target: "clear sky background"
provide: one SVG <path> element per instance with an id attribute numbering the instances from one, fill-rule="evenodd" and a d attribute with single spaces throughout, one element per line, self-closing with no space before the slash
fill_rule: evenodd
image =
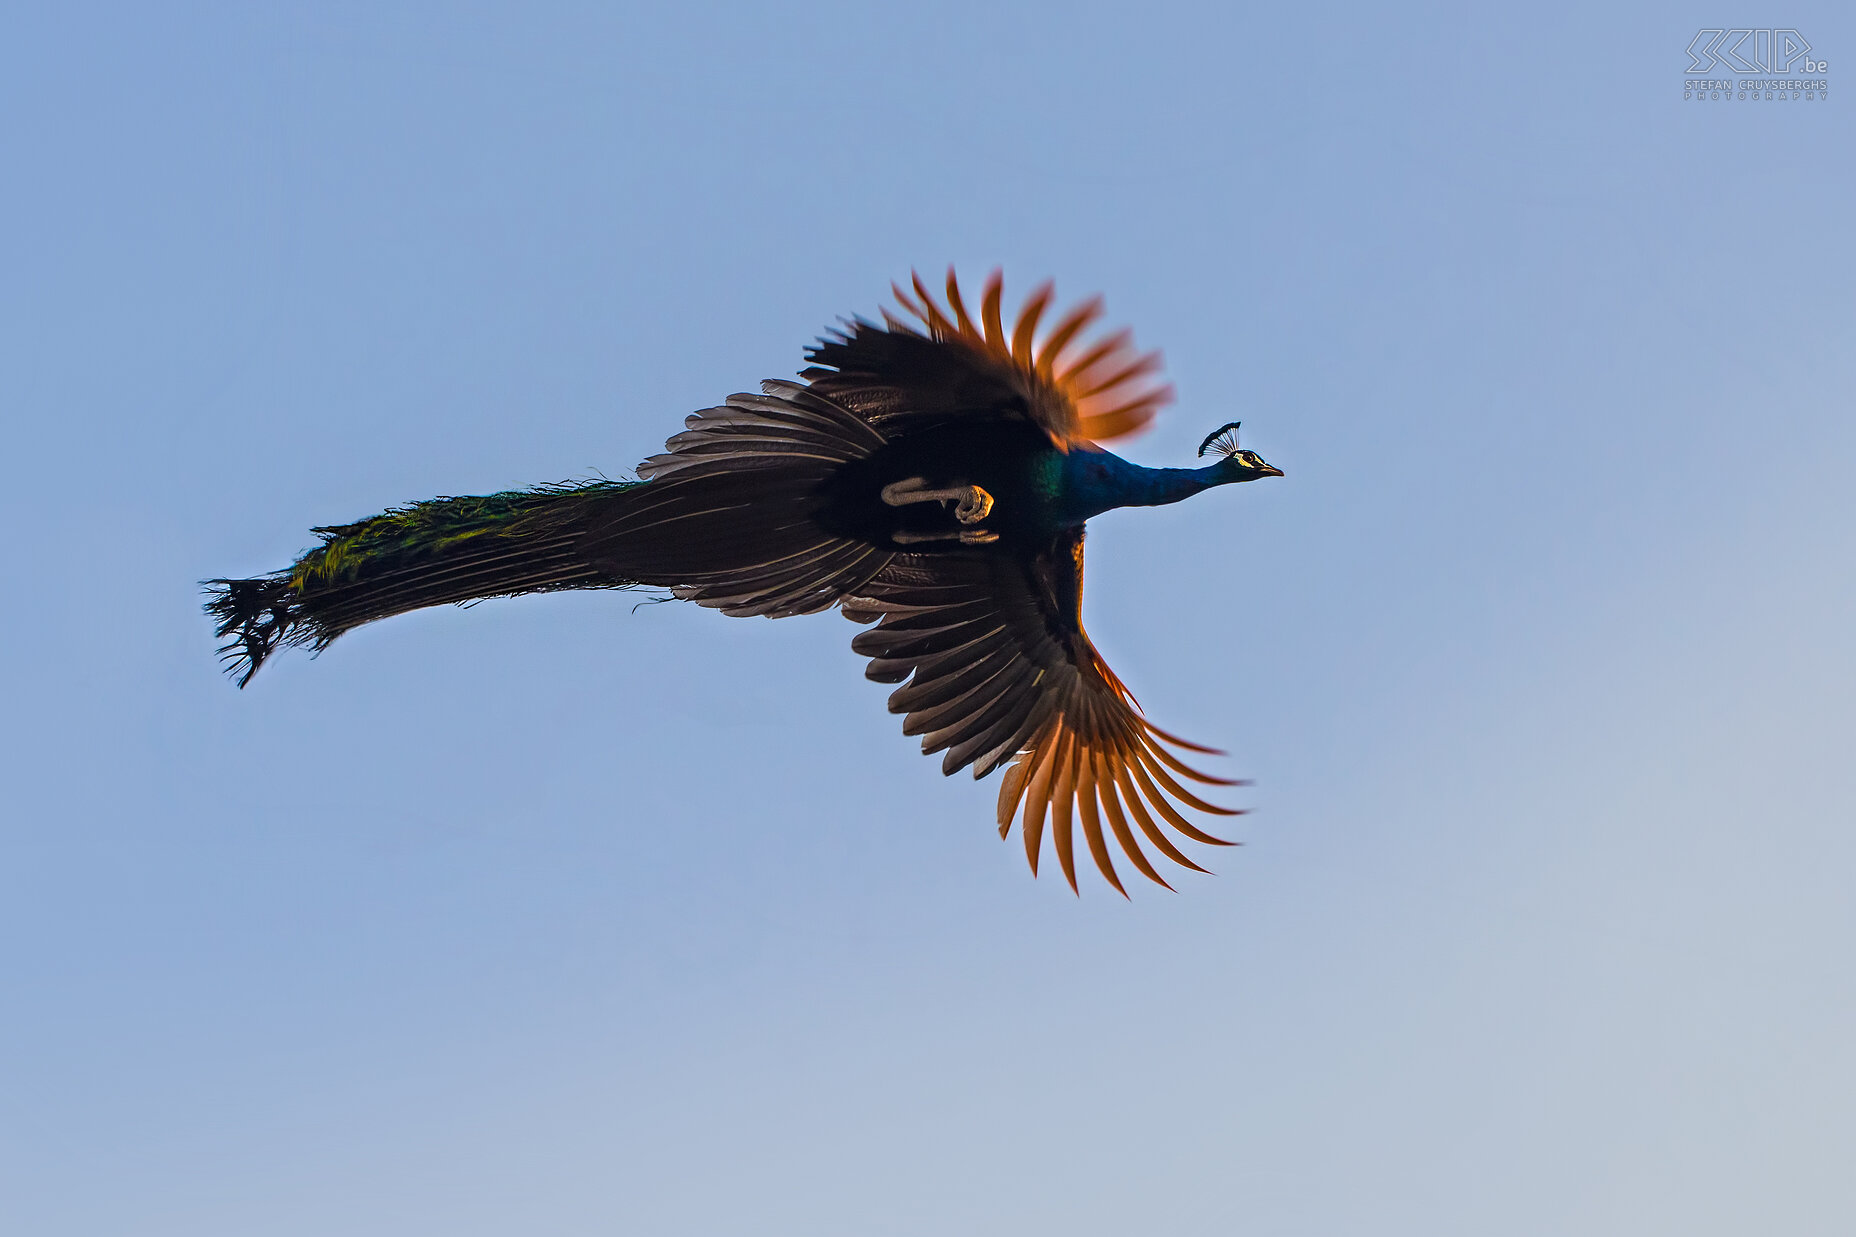
<path id="1" fill-rule="evenodd" d="M 1843 5 L 1296 8 L 816 4 L 761 11 L 730 6 L 373 4 L 13 6 L 0 41 L 0 405 L 5 414 L 0 652 L 0 1229 L 19 1234 L 1442 1234 L 1845 1234 L 1856 1225 L 1856 652 L 1856 241 L 1856 32 Z M 1253 813 L 1179 894 L 1035 880 L 990 823 L 996 781 L 947 780 L 900 735 L 835 615 L 771 623 L 593 593 L 420 613 L 275 662 L 242 694 L 219 675 L 197 581 L 281 567 L 325 525 L 408 500 L 629 470 L 698 407 L 799 368 L 802 348 L 840 315 L 875 313 L 892 279 L 955 262 L 971 279 L 1002 263 L 1013 294 L 1050 275 L 1163 349 L 1180 401 L 1128 456 L 1173 465 L 1228 419 L 1288 477 L 1093 523 L 1086 615 L 1097 641 L 1161 726 L 1227 747 Z M 1685 46 L 1722 21 L 1797 27 L 1830 64 L 1828 102 L 1684 102 Z"/>

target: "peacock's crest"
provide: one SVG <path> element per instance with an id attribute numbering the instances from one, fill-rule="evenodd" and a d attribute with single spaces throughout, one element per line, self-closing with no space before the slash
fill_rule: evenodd
<path id="1" fill-rule="evenodd" d="M 1201 458 L 1213 452 L 1222 459 L 1237 455 L 1240 451 L 1238 433 L 1242 422 L 1232 422 L 1222 426 L 1208 435 L 1198 448 L 1197 456 Z"/>

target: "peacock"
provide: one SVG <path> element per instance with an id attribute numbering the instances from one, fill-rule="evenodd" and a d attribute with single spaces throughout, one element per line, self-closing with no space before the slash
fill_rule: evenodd
<path id="1" fill-rule="evenodd" d="M 887 705 L 949 775 L 969 767 L 978 779 L 1004 767 L 996 820 L 1003 839 L 1016 819 L 1034 877 L 1047 828 L 1066 881 L 1077 889 L 1073 820 L 1103 878 L 1126 897 L 1107 838 L 1144 877 L 1169 888 L 1142 843 L 1173 863 L 1204 872 L 1170 836 L 1229 846 L 1190 821 L 1181 809 L 1234 817 L 1182 784 L 1242 785 L 1192 769 L 1178 752 L 1217 753 L 1153 726 L 1091 643 L 1079 617 L 1087 520 L 1115 508 L 1172 504 L 1213 487 L 1284 475 L 1237 441 L 1238 423 L 1221 426 L 1198 449 L 1213 462 L 1198 468 L 1143 468 L 1097 445 L 1141 430 L 1173 396 L 1154 353 L 1138 353 L 1129 332 L 1091 335 L 1104 307 L 1099 296 L 1073 307 L 1039 335 L 1054 289 L 1046 282 L 1028 296 L 1008 333 L 1001 314 L 1002 276 L 995 270 L 984 285 L 975 319 L 950 268 L 942 305 L 917 274 L 877 322 L 855 317 L 810 348 L 799 381 L 775 380 L 696 414 L 627 480 L 606 479 L 412 503 L 351 524 L 313 529 L 322 542 L 281 572 L 205 584 L 227 667 L 241 688 L 281 645 L 321 650 L 357 625 L 424 607 L 559 590 L 653 587 L 731 616 L 784 617 L 835 608 L 865 629 L 851 640 L 871 680 L 897 686 Z"/>

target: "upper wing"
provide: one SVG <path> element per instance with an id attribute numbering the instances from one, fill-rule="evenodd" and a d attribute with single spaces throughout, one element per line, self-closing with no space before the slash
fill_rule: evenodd
<path id="1" fill-rule="evenodd" d="M 809 367 L 802 374 L 814 389 L 847 405 L 887 435 L 921 429 L 951 418 L 984 415 L 1028 419 L 1041 426 L 1062 449 L 1117 438 L 1143 428 L 1173 395 L 1172 388 L 1151 379 L 1160 364 L 1159 353 L 1137 354 L 1125 329 L 1066 355 L 1086 327 L 1103 312 L 1099 296 L 1074 307 L 1038 342 L 1037 327 L 1054 293 L 1047 281 L 1026 300 L 1008 338 L 1001 315 L 1002 275 L 995 269 L 983 289 L 979 322 L 969 316 L 951 267 L 946 286 L 948 309 L 938 304 L 918 275 L 912 277 L 913 294 L 894 288 L 901 306 L 920 323 L 920 329 L 883 310 L 884 326 L 859 319 L 821 341 L 808 352 Z"/>
<path id="2" fill-rule="evenodd" d="M 950 774 L 971 763 L 978 778 L 1016 756 L 1001 786 L 998 820 L 1003 838 L 1023 803 L 1022 829 L 1028 860 L 1036 873 L 1046 817 L 1066 879 L 1075 888 L 1071 810 L 1077 811 L 1088 849 L 1105 878 L 1124 895 L 1104 838 L 1103 817 L 1123 851 L 1143 874 L 1164 885 L 1136 839 L 1130 820 L 1156 849 L 1177 863 L 1202 871 L 1167 838 L 1156 818 L 1193 841 L 1228 845 L 1191 825 L 1178 805 L 1222 815 L 1239 813 L 1204 802 L 1178 783 L 1173 773 L 1203 783 L 1230 785 L 1186 767 L 1165 745 L 1212 752 L 1159 730 L 1142 716 L 1128 691 L 1103 662 L 1080 625 L 1083 531 L 1079 527 L 1059 533 L 1049 547 L 1029 559 L 998 553 L 900 555 L 841 609 L 854 621 L 878 624 L 853 639 L 853 650 L 873 658 L 865 674 L 878 682 L 907 683 L 890 696 L 889 710 L 906 714 L 904 733 L 923 736 L 924 753 L 946 750 L 942 770 Z"/>

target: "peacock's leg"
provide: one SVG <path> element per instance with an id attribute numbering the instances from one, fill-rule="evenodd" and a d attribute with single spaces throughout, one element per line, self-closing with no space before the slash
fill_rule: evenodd
<path id="1" fill-rule="evenodd" d="M 955 541 L 972 545 L 993 543 L 999 540 L 998 534 L 982 529 L 964 529 L 956 532 L 938 533 L 918 533 L 900 530 L 892 533 L 891 538 L 897 545 L 908 545 L 928 542 Z"/>
<path id="2" fill-rule="evenodd" d="M 962 524 L 975 524 L 985 519 L 994 505 L 993 497 L 982 487 L 970 484 L 940 489 L 929 488 L 924 478 L 914 477 L 885 486 L 881 492 L 882 500 L 891 507 L 923 502 L 956 502 L 955 517 Z"/>

